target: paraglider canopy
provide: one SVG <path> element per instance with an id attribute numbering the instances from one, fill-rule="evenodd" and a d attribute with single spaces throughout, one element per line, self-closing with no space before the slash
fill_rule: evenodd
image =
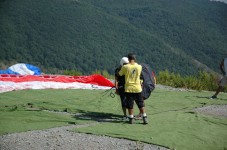
<path id="1" fill-rule="evenodd" d="M 29 64 L 19 63 L 17 64 L 16 64 L 12 66 L 5 70 L 0 70 L 0 74 L 10 74 L 25 75 L 40 75 L 41 73 L 41 72 L 40 68 L 37 67 Z"/>
<path id="2" fill-rule="evenodd" d="M 114 84 L 109 80 L 102 76 L 103 75 L 96 74 L 85 76 L 75 76 L 55 75 L 41 74 L 41 70 L 39 68 L 32 65 L 26 64 L 16 64 L 12 66 L 5 70 L 0 70 L 0 93 L 10 91 L 28 89 L 108 89 L 114 87 Z"/>

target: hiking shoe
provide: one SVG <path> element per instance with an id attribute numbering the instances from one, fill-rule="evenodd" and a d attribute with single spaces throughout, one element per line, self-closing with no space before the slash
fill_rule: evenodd
<path id="1" fill-rule="evenodd" d="M 143 119 L 143 124 L 148 124 L 148 121 L 147 116 L 144 116 Z"/>
<path id="2" fill-rule="evenodd" d="M 214 95 L 209 98 L 211 99 L 217 99 L 217 96 Z"/>
<path id="3" fill-rule="evenodd" d="M 134 118 L 129 118 L 129 124 L 133 124 L 134 122 Z"/>

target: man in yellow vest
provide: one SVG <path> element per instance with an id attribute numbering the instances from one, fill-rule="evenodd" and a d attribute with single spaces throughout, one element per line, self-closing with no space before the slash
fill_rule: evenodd
<path id="1" fill-rule="evenodd" d="M 136 58 L 134 54 L 128 54 L 128 57 L 129 63 L 123 66 L 119 72 L 120 77 L 121 76 L 125 75 L 125 89 L 126 101 L 126 105 L 128 109 L 129 115 L 129 123 L 133 125 L 134 117 L 133 113 L 134 99 L 141 112 L 143 115 L 143 123 L 146 124 L 148 123 L 147 116 L 145 112 L 145 108 L 144 101 L 141 94 L 142 90 L 140 76 L 141 76 L 142 66 L 136 63 Z"/>

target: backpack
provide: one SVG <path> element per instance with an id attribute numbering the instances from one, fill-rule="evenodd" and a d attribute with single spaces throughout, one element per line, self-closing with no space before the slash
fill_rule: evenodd
<path id="1" fill-rule="evenodd" d="M 144 100 L 148 99 L 151 93 L 155 88 L 156 80 L 155 75 L 150 66 L 147 64 L 142 63 L 141 65 L 142 67 L 141 79 L 143 80 L 142 89 L 142 96 Z"/>

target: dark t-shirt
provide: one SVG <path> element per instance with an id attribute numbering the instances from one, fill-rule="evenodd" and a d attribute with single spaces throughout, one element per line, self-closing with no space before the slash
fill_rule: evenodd
<path id="1" fill-rule="evenodd" d="M 115 69 L 115 76 L 117 77 L 118 85 L 119 90 L 124 90 L 125 80 L 125 76 L 119 76 L 119 74 L 118 74 L 121 69 L 122 66 L 119 66 L 119 67 Z"/>

